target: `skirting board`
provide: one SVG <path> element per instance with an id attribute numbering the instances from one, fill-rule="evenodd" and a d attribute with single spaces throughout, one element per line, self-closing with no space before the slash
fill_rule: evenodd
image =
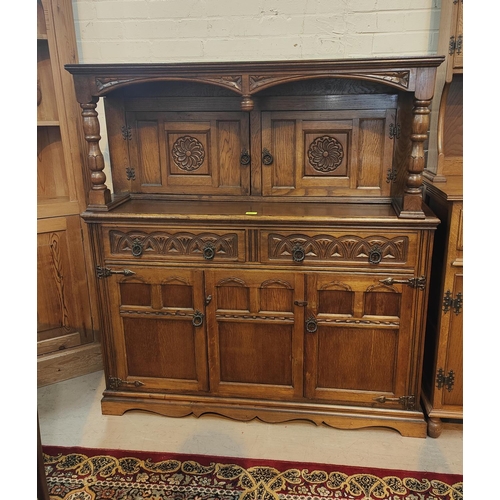
<path id="1" fill-rule="evenodd" d="M 69 349 L 52 354 L 39 357 L 37 365 L 37 386 L 41 387 L 97 371 L 102 370 L 103 366 L 100 342 L 94 342 L 94 343 Z"/>

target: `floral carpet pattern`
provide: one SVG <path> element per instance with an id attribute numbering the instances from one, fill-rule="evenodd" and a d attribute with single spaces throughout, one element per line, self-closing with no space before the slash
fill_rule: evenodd
<path id="1" fill-rule="evenodd" d="M 347 466 L 256 460 L 198 455 L 186 455 L 151 452 L 43 446 L 43 454 L 49 492 L 51 500 L 211 500 L 323 500 L 327 499 L 368 500 L 463 500 L 463 480 L 461 475 L 359 468 Z"/>

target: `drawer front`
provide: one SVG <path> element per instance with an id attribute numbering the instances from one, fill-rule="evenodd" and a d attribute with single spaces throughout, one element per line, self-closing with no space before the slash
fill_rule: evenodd
<path id="1" fill-rule="evenodd" d="M 187 262 L 245 262 L 245 230 L 215 230 L 208 228 L 149 228 L 142 225 L 140 229 L 128 228 L 119 228 L 115 227 L 104 227 L 104 245 L 106 258 L 141 260 L 153 260 Z"/>
<path id="2" fill-rule="evenodd" d="M 338 264 L 374 267 L 380 266 L 385 267 L 415 267 L 417 234 L 387 234 L 383 236 L 377 233 L 356 231 L 357 232 L 315 232 L 307 231 L 301 232 L 261 231 L 261 261 L 275 264 L 312 265 Z"/>

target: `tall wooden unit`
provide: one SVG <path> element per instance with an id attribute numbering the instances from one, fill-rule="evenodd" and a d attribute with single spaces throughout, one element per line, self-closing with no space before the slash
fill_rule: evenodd
<path id="1" fill-rule="evenodd" d="M 443 426 L 442 419 L 463 419 L 463 309 L 464 305 L 463 278 L 463 201 L 462 178 L 455 176 L 448 178 L 446 183 L 427 184 L 425 190 L 425 199 L 442 222 L 437 231 L 433 258 L 427 331 L 425 350 L 422 395 L 425 410 L 428 417 L 428 434 L 432 437 L 437 437 L 441 434 Z"/>
<path id="2" fill-rule="evenodd" d="M 99 340 L 95 337 L 99 321 L 95 321 L 96 295 L 88 276 L 86 264 L 89 258 L 88 230 L 81 222 L 80 213 L 86 208 L 86 193 L 89 187 L 84 187 L 82 167 L 86 161 L 79 108 L 75 100 L 75 92 L 71 76 L 64 69 L 64 64 L 76 62 L 76 45 L 71 2 L 67 0 L 37 0 L 37 176 L 38 218 L 37 257 L 38 385 L 45 385 L 79 375 L 102 369 L 102 359 Z"/>
<path id="3" fill-rule="evenodd" d="M 427 425 L 419 402 L 427 296 L 434 233 L 439 221 L 421 200 L 425 142 L 436 71 L 443 57 L 244 63 L 69 65 L 82 111 L 92 184 L 84 218 L 91 230 L 94 262 L 103 312 L 103 346 L 106 386 L 102 401 L 102 413 L 118 415 L 135 408 L 172 416 L 214 413 L 242 420 L 257 418 L 270 422 L 304 419 L 341 428 L 380 426 L 395 428 L 404 435 L 425 437 Z M 104 98 L 114 194 L 106 186 L 103 157 L 99 147 L 100 127 L 96 106 L 100 97 Z"/>
<path id="4" fill-rule="evenodd" d="M 462 175 L 463 169 L 463 67 L 464 45 L 463 22 L 463 0 L 442 0 L 438 47 L 438 54 L 445 54 L 445 61 L 437 71 L 435 95 L 430 124 L 428 160 L 424 174 L 425 178 L 434 183 L 445 182 L 448 176 Z"/>
<path id="5" fill-rule="evenodd" d="M 445 62 L 439 69 L 436 84 L 436 96 L 440 96 L 440 107 L 431 114 L 431 137 L 427 167 L 424 172 L 425 200 L 443 222 L 437 230 L 431 285 L 425 353 L 425 366 L 423 374 L 423 400 L 428 419 L 428 434 L 436 438 L 442 433 L 442 419 L 463 419 L 463 226 L 463 64 L 464 46 L 463 23 L 463 0 L 443 0 L 441 13 L 439 47 L 440 53 L 446 54 Z"/>

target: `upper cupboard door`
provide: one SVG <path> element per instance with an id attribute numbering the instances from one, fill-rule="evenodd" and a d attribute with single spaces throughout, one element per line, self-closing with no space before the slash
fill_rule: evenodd
<path id="1" fill-rule="evenodd" d="M 247 113 L 237 112 L 158 112 L 143 111 L 126 113 L 127 124 L 130 130 L 129 151 L 131 174 L 131 191 L 149 193 L 206 194 L 244 195 L 249 193 L 250 180 L 249 149 L 249 121 Z"/>
<path id="2" fill-rule="evenodd" d="M 273 195 L 300 196 L 348 196 L 381 197 L 390 196 L 390 185 L 387 181 L 387 172 L 392 169 L 393 146 L 389 127 L 395 123 L 395 109 L 364 109 L 360 110 L 316 111 L 280 111 L 262 112 L 262 143 L 263 151 L 262 164 L 263 194 L 269 196 Z"/>

